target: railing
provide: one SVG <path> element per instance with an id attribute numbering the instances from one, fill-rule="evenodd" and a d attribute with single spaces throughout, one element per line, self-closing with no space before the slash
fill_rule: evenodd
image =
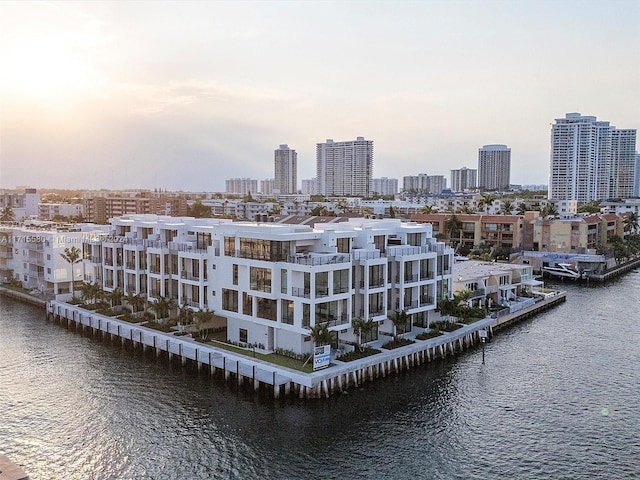
<path id="1" fill-rule="evenodd" d="M 348 316 L 344 315 L 340 316 L 334 317 L 333 316 L 331 320 L 319 320 L 318 323 L 324 324 L 328 326 L 329 327 L 340 325 L 348 324 L 349 322 Z"/>
<path id="2" fill-rule="evenodd" d="M 428 253 L 434 250 L 429 246 L 405 246 L 388 246 L 388 257 L 395 257 L 413 255 L 417 255 L 423 253 Z"/>
<path id="3" fill-rule="evenodd" d="M 292 287 L 292 295 L 297 297 L 304 298 L 310 298 L 310 289 L 298 287 Z"/>
<path id="4" fill-rule="evenodd" d="M 479 288 L 477 289 L 472 291 L 469 297 L 469 299 L 472 299 L 484 296 L 486 293 L 485 289 L 483 288 Z"/>
<path id="5" fill-rule="evenodd" d="M 352 253 L 353 259 L 358 261 L 376 259 L 386 257 L 386 254 L 381 252 L 377 250 L 370 251 L 364 250 L 354 250 Z"/>
<path id="6" fill-rule="evenodd" d="M 149 272 L 151 273 L 158 274 L 162 271 L 161 270 L 160 266 L 155 266 L 153 265 L 149 267 Z"/>
<path id="7" fill-rule="evenodd" d="M 331 254 L 321 255 L 301 254 L 287 256 L 285 261 L 289 263 L 293 263 L 301 265 L 311 265 L 311 266 L 332 264 L 347 263 L 351 263 L 351 256 L 348 254 Z"/>
<path id="8" fill-rule="evenodd" d="M 126 262 L 126 268 L 129 269 L 136 269 L 136 265 L 135 262 Z"/>
<path id="9" fill-rule="evenodd" d="M 208 249 L 199 248 L 194 245 L 186 243 L 172 242 L 168 242 L 169 249 L 179 252 L 189 253 L 206 254 Z"/>
<path id="10" fill-rule="evenodd" d="M 416 274 L 414 275 L 405 275 L 404 278 L 404 282 L 407 283 L 413 283 L 418 281 L 418 275 Z"/>
<path id="11" fill-rule="evenodd" d="M 163 241 L 155 240 L 144 240 L 144 245 L 148 248 L 168 248 L 168 243 Z"/>
<path id="12" fill-rule="evenodd" d="M 328 287 L 324 288 L 322 288 L 316 287 L 315 293 L 315 297 L 317 298 L 321 298 L 328 297 L 329 295 L 329 291 Z"/>

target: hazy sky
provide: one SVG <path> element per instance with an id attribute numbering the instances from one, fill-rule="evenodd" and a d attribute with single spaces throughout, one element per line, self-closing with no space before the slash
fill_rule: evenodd
<path id="1" fill-rule="evenodd" d="M 477 168 L 477 149 L 485 144 L 503 143 L 512 148 L 512 183 L 547 184 L 550 123 L 570 111 L 595 116 L 621 128 L 640 128 L 640 0 L 587 1 L 483 1 L 223 2 L 0 2 L 0 185 L 71 188 L 152 188 L 223 191 L 225 178 L 250 177 L 259 180 L 273 177 L 273 150 L 285 142 L 298 151 L 298 180 L 315 177 L 315 144 L 331 138 L 337 141 L 363 136 L 374 141 L 374 177 L 398 177 L 421 173 L 446 175 L 453 168 Z"/>

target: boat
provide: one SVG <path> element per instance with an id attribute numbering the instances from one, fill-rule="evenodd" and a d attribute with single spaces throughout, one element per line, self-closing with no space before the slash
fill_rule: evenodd
<path id="1" fill-rule="evenodd" d="M 546 266 L 542 268 L 543 273 L 546 273 L 552 276 L 563 278 L 577 279 L 582 278 L 582 274 L 576 267 L 571 264 L 565 263 L 559 263 L 554 266 Z"/>

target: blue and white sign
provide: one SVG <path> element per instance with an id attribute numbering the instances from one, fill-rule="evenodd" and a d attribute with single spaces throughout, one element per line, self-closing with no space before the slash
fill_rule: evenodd
<path id="1" fill-rule="evenodd" d="M 314 347 L 314 360 L 313 369 L 316 370 L 328 367 L 330 364 L 331 357 L 330 359 L 331 348 L 330 345 L 326 345 L 322 346 Z"/>

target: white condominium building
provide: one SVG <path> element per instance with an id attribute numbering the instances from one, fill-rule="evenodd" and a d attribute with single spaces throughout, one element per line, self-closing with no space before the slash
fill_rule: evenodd
<path id="1" fill-rule="evenodd" d="M 331 138 L 324 143 L 318 143 L 316 149 L 316 157 L 317 193 L 326 196 L 352 196 L 369 197 L 373 166 L 373 141 L 364 139 L 364 137 L 358 137 L 355 141 L 334 142 Z"/>
<path id="2" fill-rule="evenodd" d="M 454 192 L 463 192 L 477 187 L 477 169 L 470 169 L 466 167 L 462 167 L 461 169 L 453 169 L 450 171 L 451 181 L 451 190 Z"/>
<path id="3" fill-rule="evenodd" d="M 565 118 L 556 119 L 556 123 L 552 126 L 551 137 L 550 179 L 549 198 L 553 200 L 566 200 L 573 199 L 581 203 L 610 198 L 627 198 L 633 196 L 636 134 L 636 129 L 618 130 L 606 121 L 598 121 L 595 116 L 583 116 L 578 113 L 568 113 Z"/>
<path id="4" fill-rule="evenodd" d="M 295 150 L 291 149 L 286 144 L 282 144 L 274 151 L 274 182 L 273 193 L 278 194 L 293 194 L 297 193 L 297 154 Z"/>
<path id="5" fill-rule="evenodd" d="M 509 189 L 510 181 L 510 172 L 511 150 L 506 145 L 498 144 L 486 145 L 479 149 L 478 160 L 478 188 L 486 190 L 496 190 L 503 191 Z"/>
<path id="6" fill-rule="evenodd" d="M 326 324 L 338 340 L 357 341 L 350 324 L 354 318 L 372 319 L 376 325 L 368 336 L 371 341 L 382 332 L 393 332 L 393 325 L 388 316 L 403 309 L 410 319 L 403 328 L 406 332 L 415 326 L 426 327 L 440 297 L 450 295 L 453 251 L 432 237 L 432 227 L 428 224 L 404 223 L 397 219 L 372 220 L 356 219 L 336 224 L 297 225 L 239 222 L 210 219 L 179 218 L 142 215 L 112 219 L 113 236 L 86 245 L 87 258 L 93 256 L 95 275 L 107 291 L 119 287 L 126 293 L 142 293 L 152 300 L 161 296 L 174 298 L 178 304 L 198 309 L 208 308 L 225 319 L 228 339 L 235 342 L 260 344 L 265 352 L 282 349 L 301 354 L 312 352 L 310 329 L 320 323 Z"/>

